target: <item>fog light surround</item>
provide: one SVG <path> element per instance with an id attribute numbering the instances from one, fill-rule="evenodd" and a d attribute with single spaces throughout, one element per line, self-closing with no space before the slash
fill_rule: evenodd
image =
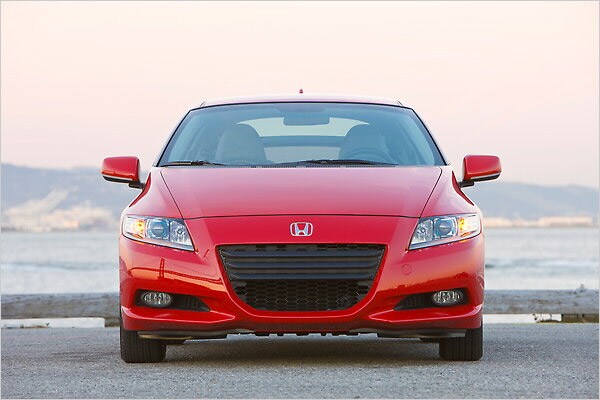
<path id="1" fill-rule="evenodd" d="M 456 305 L 462 303 L 465 297 L 464 293 L 460 290 L 456 289 L 454 290 L 444 290 L 436 292 L 432 294 L 431 299 L 434 304 L 438 306 L 451 306 Z"/>
<path id="2" fill-rule="evenodd" d="M 143 304 L 147 306 L 157 308 L 161 308 L 168 307 L 173 301 L 173 296 L 168 293 L 163 292 L 149 291 L 145 291 L 140 295 L 140 299 Z"/>

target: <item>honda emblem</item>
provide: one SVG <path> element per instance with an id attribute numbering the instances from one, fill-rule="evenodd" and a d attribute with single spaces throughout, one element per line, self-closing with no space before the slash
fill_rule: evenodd
<path id="1" fill-rule="evenodd" d="M 290 225 L 290 231 L 291 235 L 296 237 L 305 236 L 311 236 L 313 232 L 313 227 L 312 223 L 306 222 L 295 222 Z"/>

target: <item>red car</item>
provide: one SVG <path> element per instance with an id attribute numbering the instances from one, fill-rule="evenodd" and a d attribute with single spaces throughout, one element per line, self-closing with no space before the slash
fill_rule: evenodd
<path id="1" fill-rule="evenodd" d="M 223 338 L 230 334 L 328 334 L 339 335 L 377 334 L 382 337 L 408 337 L 439 342 L 439 355 L 446 360 L 479 360 L 482 356 L 482 312 L 484 288 L 484 243 L 480 210 L 460 189 L 478 182 L 497 178 L 502 170 L 497 156 L 465 156 L 463 180 L 459 182 L 424 124 L 413 110 L 394 100 L 300 94 L 291 96 L 239 98 L 207 102 L 188 112 L 167 142 L 145 181 L 141 182 L 137 157 L 113 157 L 104 159 L 102 174 L 106 180 L 126 183 L 143 191 L 122 213 L 120 248 L 121 357 L 127 362 L 161 362 L 166 356 L 166 346 L 190 339 Z"/>

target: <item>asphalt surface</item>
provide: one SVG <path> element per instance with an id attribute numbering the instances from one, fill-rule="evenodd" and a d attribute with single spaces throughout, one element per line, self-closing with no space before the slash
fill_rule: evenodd
<path id="1" fill-rule="evenodd" d="M 372 335 L 353 337 L 288 336 L 278 337 L 231 336 L 225 340 L 209 340 L 189 342 L 181 346 L 168 346 L 166 362 L 157 364 L 125 364 L 119 357 L 117 328 L 71 329 L 64 328 L 42 329 L 3 329 L 1 333 L 1 398 L 198 398 L 473 398 L 598 398 L 599 348 L 598 324 L 488 324 L 485 328 L 485 355 L 480 362 L 446 362 L 438 358 L 437 345 L 413 339 L 379 339 Z"/>

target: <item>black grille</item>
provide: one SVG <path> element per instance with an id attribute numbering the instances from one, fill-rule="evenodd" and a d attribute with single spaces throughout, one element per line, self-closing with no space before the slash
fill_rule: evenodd
<path id="1" fill-rule="evenodd" d="M 398 304 L 394 309 L 397 311 L 402 310 L 418 309 L 423 308 L 435 307 L 434 303 L 432 302 L 431 297 L 432 293 L 422 293 L 410 295 L 406 297 L 401 301 Z"/>
<path id="2" fill-rule="evenodd" d="M 169 308 L 184 310 L 199 311 L 210 311 L 207 305 L 203 301 L 198 298 L 194 296 L 188 295 L 175 295 L 172 303 Z"/>
<path id="3" fill-rule="evenodd" d="M 358 303 L 369 291 L 378 269 L 384 250 L 383 245 L 343 244 L 312 244 L 310 245 L 241 245 L 219 246 L 219 253 L 229 279 L 236 293 L 242 301 L 256 309 L 275 311 L 322 311 L 347 309 Z"/>

